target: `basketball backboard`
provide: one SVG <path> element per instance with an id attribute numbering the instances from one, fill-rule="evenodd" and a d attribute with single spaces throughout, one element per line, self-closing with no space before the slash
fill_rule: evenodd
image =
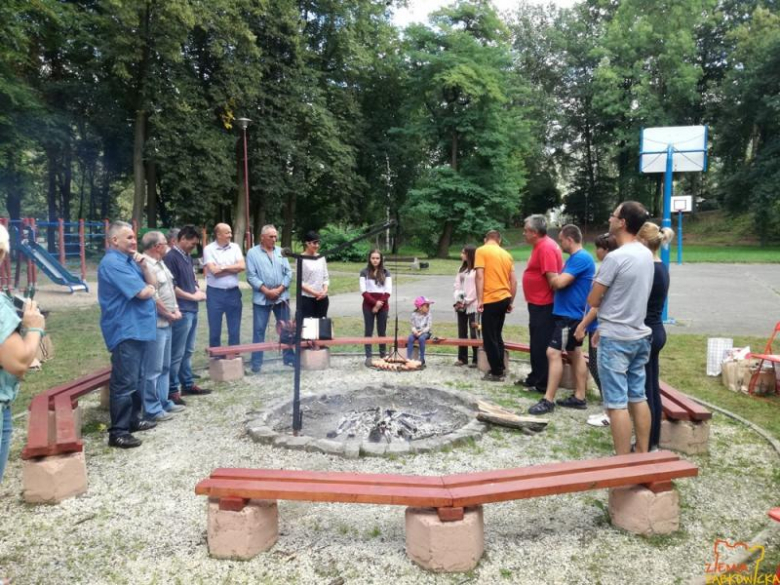
<path id="1" fill-rule="evenodd" d="M 640 173 L 662 173 L 666 171 L 667 155 L 668 148 L 672 146 L 672 172 L 699 172 L 706 171 L 707 159 L 707 126 L 679 126 L 648 128 L 642 130 L 640 140 Z"/>
<path id="2" fill-rule="evenodd" d="M 682 212 L 684 213 L 692 211 L 692 196 L 688 195 L 688 196 L 682 195 L 684 196 L 671 196 L 671 211 L 675 213 Z"/>

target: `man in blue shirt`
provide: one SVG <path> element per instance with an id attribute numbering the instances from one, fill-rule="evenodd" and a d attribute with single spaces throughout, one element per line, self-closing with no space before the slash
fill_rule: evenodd
<path id="1" fill-rule="evenodd" d="M 577 341 L 574 334 L 577 327 L 588 311 L 587 298 L 590 291 L 595 273 L 595 263 L 591 255 L 582 248 L 582 234 L 577 226 L 569 224 L 561 228 L 558 237 L 561 249 L 569 256 L 560 275 L 547 274 L 550 286 L 554 291 L 553 315 L 555 324 L 552 338 L 547 349 L 548 369 L 548 380 L 545 396 L 535 405 L 528 410 L 529 414 L 545 414 L 553 411 L 556 403 L 563 407 L 582 409 L 588 408 L 585 398 L 587 379 L 587 366 L 581 352 L 582 341 Z M 575 394 L 554 403 L 563 372 L 562 350 L 566 350 L 574 374 L 576 385 Z"/>
<path id="2" fill-rule="evenodd" d="M 261 229 L 260 244 L 251 248 L 246 255 L 247 280 L 253 291 L 253 343 L 261 343 L 265 341 L 265 335 L 271 312 L 274 313 L 277 323 L 289 321 L 289 289 L 292 273 L 288 260 L 282 256 L 280 247 L 275 245 L 279 234 L 273 225 L 266 225 Z M 263 352 L 252 352 L 251 367 L 253 373 L 260 373 L 263 361 Z M 294 354 L 292 350 L 284 350 L 283 357 L 285 365 L 292 365 L 294 361 Z"/>
<path id="3" fill-rule="evenodd" d="M 98 298 L 101 309 L 101 330 L 108 349 L 111 353 L 112 370 L 109 384 L 111 425 L 109 429 L 109 447 L 130 448 L 140 446 L 142 442 L 130 433 L 155 428 L 155 423 L 141 419 L 144 376 L 144 363 L 147 351 L 156 337 L 156 307 L 154 299 L 156 281 L 143 255 L 137 253 L 137 241 L 131 225 L 124 222 L 113 222 L 108 231 L 109 249 L 100 263 L 98 270 Z"/>

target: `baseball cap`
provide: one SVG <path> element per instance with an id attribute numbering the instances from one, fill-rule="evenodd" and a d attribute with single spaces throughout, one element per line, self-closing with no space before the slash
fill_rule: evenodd
<path id="1" fill-rule="evenodd" d="M 423 296 L 419 296 L 414 300 L 414 304 L 416 308 L 420 308 L 422 306 L 426 304 L 432 304 L 435 302 Z"/>

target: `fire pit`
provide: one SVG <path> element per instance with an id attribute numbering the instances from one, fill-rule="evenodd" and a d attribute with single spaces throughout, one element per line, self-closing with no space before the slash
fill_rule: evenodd
<path id="1" fill-rule="evenodd" d="M 439 449 L 469 440 L 480 438 L 486 427 L 475 419 L 476 403 L 470 396 L 457 392 L 429 387 L 385 385 L 305 397 L 301 402 L 303 417 L 303 434 L 293 437 L 291 426 L 292 403 L 288 401 L 274 406 L 247 422 L 247 432 L 257 441 L 284 447 L 342 455 L 351 458 L 425 452 Z"/>

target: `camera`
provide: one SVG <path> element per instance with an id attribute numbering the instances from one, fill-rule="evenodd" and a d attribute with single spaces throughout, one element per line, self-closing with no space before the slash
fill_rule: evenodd
<path id="1" fill-rule="evenodd" d="M 27 305 L 28 299 L 19 295 L 14 294 L 12 298 L 15 309 L 17 314 L 19 318 L 22 318 L 24 312 Z"/>

